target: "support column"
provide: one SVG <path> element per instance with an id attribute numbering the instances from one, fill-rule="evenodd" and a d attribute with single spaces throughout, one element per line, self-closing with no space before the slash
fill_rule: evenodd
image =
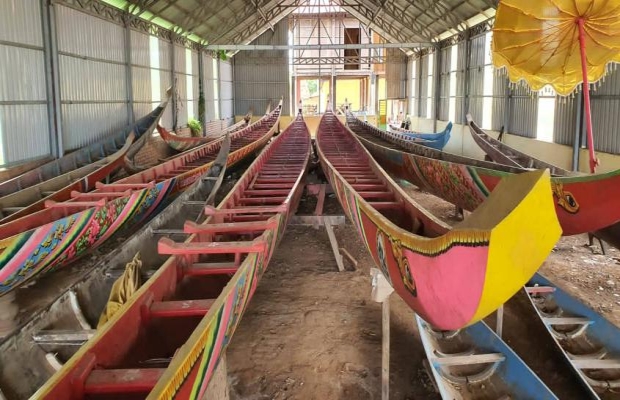
<path id="1" fill-rule="evenodd" d="M 572 165 L 572 171 L 579 171 L 580 153 L 581 144 L 582 139 L 583 115 L 583 96 L 576 96 L 577 103 L 576 104 L 576 110 L 575 114 L 576 118 L 575 125 L 575 130 L 573 142 Z"/>
<path id="2" fill-rule="evenodd" d="M 417 77 L 418 90 L 417 91 L 418 97 L 418 101 L 416 113 L 418 113 L 416 115 L 419 119 L 422 115 L 421 110 L 421 102 L 422 98 L 421 94 L 422 86 L 422 58 L 421 56 L 418 60 Z"/>
<path id="3" fill-rule="evenodd" d="M 172 96 L 171 100 L 172 120 L 172 131 L 176 130 L 177 126 L 177 114 L 178 110 L 177 105 L 177 97 L 175 75 L 176 68 L 175 55 L 175 40 L 176 34 L 173 32 L 171 35 L 171 58 L 170 62 L 171 70 L 171 80 Z"/>
<path id="4" fill-rule="evenodd" d="M 222 102 L 221 81 L 221 60 L 218 55 L 217 70 L 217 80 L 216 84 L 218 85 L 218 105 L 220 121 L 224 120 L 223 119 L 222 110 Z M 221 122 L 220 125 L 221 127 Z"/>
<path id="5" fill-rule="evenodd" d="M 134 106 L 133 85 L 132 65 L 131 58 L 131 32 L 130 25 L 131 15 L 127 14 L 125 21 L 125 28 L 124 33 L 125 37 L 124 46 L 125 46 L 124 50 L 126 66 L 126 77 L 125 81 L 127 97 L 128 102 L 127 105 L 127 109 L 128 121 L 129 125 L 133 125 L 135 122 Z"/>
<path id="6" fill-rule="evenodd" d="M 469 77 L 470 55 L 471 46 L 470 39 L 470 30 L 468 29 L 465 33 L 465 56 L 463 81 L 462 100 L 462 119 L 461 123 L 465 125 L 466 123 L 466 115 L 469 110 L 469 94 L 470 86 Z"/>
<path id="7" fill-rule="evenodd" d="M 439 118 L 440 104 L 441 98 L 441 75 L 442 52 L 438 45 L 435 50 L 434 63 L 434 82 L 433 86 L 434 90 L 434 95 L 433 97 L 434 101 L 433 124 L 433 129 L 435 133 L 437 130 L 437 122 Z"/>
<path id="8" fill-rule="evenodd" d="M 64 150 L 62 134 L 62 113 L 60 97 L 60 81 L 58 67 L 59 63 L 57 41 L 55 12 L 54 3 L 48 4 L 47 0 L 40 0 L 44 53 L 44 67 L 46 79 L 46 92 L 47 102 L 48 122 L 50 141 L 50 151 L 53 157 L 62 157 L 64 154 Z"/>
<path id="9" fill-rule="evenodd" d="M 204 78 L 204 68 L 203 51 L 201 48 L 198 52 L 198 62 L 199 84 L 199 88 L 198 111 L 198 116 L 201 120 L 201 124 L 202 128 L 203 136 L 206 135 L 206 102 L 204 90 L 205 85 Z M 203 99 L 202 106 L 202 110 L 201 107 L 200 99 Z"/>
<path id="10" fill-rule="evenodd" d="M 509 127 L 512 114 L 511 102 L 511 93 L 510 82 L 508 77 L 506 81 L 507 83 L 504 95 L 505 96 L 504 103 L 505 112 L 504 113 L 504 132 L 509 133 Z"/>

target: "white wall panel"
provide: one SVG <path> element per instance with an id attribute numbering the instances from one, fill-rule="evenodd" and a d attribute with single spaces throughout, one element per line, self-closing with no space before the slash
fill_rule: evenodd
<path id="1" fill-rule="evenodd" d="M 36 105 L 0 105 L 0 136 L 3 162 L 0 164 L 12 163 L 50 154 L 50 139 L 48 127 L 48 113 L 46 104 Z"/>
<path id="2" fill-rule="evenodd" d="M 62 125 L 64 147 L 67 149 L 75 149 L 104 138 L 110 134 L 121 130 L 128 124 L 126 104 L 123 103 L 119 104 L 110 103 L 108 104 L 62 104 L 63 124 Z"/>
<path id="3" fill-rule="evenodd" d="M 46 84 L 43 52 L 40 50 L 35 50 L 11 46 L 0 45 L 0 101 L 45 101 L 47 96 L 46 91 Z"/>
<path id="4" fill-rule="evenodd" d="M 139 32 L 131 30 L 131 64 L 136 65 L 150 67 L 150 48 L 149 35 Z"/>
<path id="5" fill-rule="evenodd" d="M 0 44 L 0 101 L 4 103 L 0 107 L 0 166 L 51 154 L 50 131 L 48 113 L 46 79 L 44 59 L 41 12 L 39 0 L 0 0 L 0 40 L 7 44 Z"/>
<path id="6" fill-rule="evenodd" d="M 43 45 L 41 16 L 39 0 L 0 0 L 0 40 L 42 47 Z"/>
<path id="7" fill-rule="evenodd" d="M 57 17 L 57 34 L 59 51 L 110 61 L 124 62 L 124 28 L 121 26 L 67 7 L 62 6 L 58 6 L 56 15 Z"/>
<path id="8" fill-rule="evenodd" d="M 58 31 L 60 89 L 63 135 L 63 146 L 66 151 L 84 146 L 122 129 L 129 121 L 127 106 L 128 95 L 126 86 L 125 33 L 123 26 L 59 5 L 56 9 L 56 24 Z"/>
<path id="9" fill-rule="evenodd" d="M 69 56 L 59 56 L 60 69 L 61 95 L 63 101 L 114 101 L 125 102 L 126 96 L 126 83 L 125 78 L 126 66 L 117 64 L 109 64 L 96 61 L 81 59 Z"/>

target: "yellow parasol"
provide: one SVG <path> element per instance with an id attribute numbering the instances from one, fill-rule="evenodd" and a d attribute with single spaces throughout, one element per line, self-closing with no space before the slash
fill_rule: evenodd
<path id="1" fill-rule="evenodd" d="M 594 153 L 589 92 L 589 84 L 597 81 L 605 75 L 607 63 L 620 61 L 620 0 L 501 0 L 498 7 L 493 32 L 493 63 L 497 68 L 506 67 L 510 80 L 514 82 L 525 80 L 533 90 L 539 90 L 546 85 L 551 85 L 559 95 L 569 95 L 579 84 L 584 83 L 584 97 L 587 132 L 587 140 L 590 156 L 590 168 L 593 173 L 598 162 Z"/>

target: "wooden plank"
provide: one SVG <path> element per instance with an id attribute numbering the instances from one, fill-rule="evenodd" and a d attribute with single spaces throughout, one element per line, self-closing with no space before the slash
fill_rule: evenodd
<path id="1" fill-rule="evenodd" d="M 60 344 L 70 342 L 84 342 L 92 338 L 96 332 L 93 328 L 88 330 L 42 330 L 33 335 L 33 339 L 36 343 L 43 344 Z"/>
<path id="2" fill-rule="evenodd" d="M 579 359 L 577 360 L 571 360 L 571 362 L 575 368 L 580 369 L 620 369 L 620 359 Z"/>
<path id="3" fill-rule="evenodd" d="M 588 325 L 594 322 L 587 318 L 577 317 L 543 317 L 542 319 L 545 324 L 552 325 Z"/>
<path id="4" fill-rule="evenodd" d="M 333 228 L 330 224 L 325 224 L 325 225 L 332 249 L 339 271 L 341 272 L 345 271 L 342 256 L 339 251 L 338 245 Z"/>
<path id="5" fill-rule="evenodd" d="M 223 274 L 229 274 L 237 272 L 238 266 L 233 262 L 214 262 L 212 263 L 195 263 L 189 267 L 184 270 L 185 275 L 194 276 L 216 275 Z"/>
<path id="6" fill-rule="evenodd" d="M 166 369 L 162 368 L 150 368 L 146 369 L 96 369 L 91 372 L 84 385 L 84 392 L 87 394 L 107 394 L 130 393 L 143 393 L 151 391 L 155 385 L 164 373 Z"/>
<path id="7" fill-rule="evenodd" d="M 196 233 L 200 234 L 217 233 L 237 232 L 241 233 L 261 231 L 265 230 L 269 228 L 275 227 L 275 221 L 265 220 L 260 221 L 240 222 L 205 224 L 198 224 L 192 221 L 186 221 L 184 228 L 184 233 Z"/>
<path id="8" fill-rule="evenodd" d="M 211 242 L 198 242 L 182 243 L 176 242 L 164 236 L 158 243 L 158 250 L 159 254 L 172 255 L 222 254 L 261 252 L 265 247 L 265 242 L 260 240 L 250 241 Z"/>
<path id="9" fill-rule="evenodd" d="M 389 394 L 390 378 L 389 374 L 390 352 L 390 306 L 389 295 L 382 303 L 382 400 L 389 400 Z"/>
<path id="10" fill-rule="evenodd" d="M 168 301 L 154 302 L 149 309 L 149 315 L 152 317 L 161 317 L 159 318 L 174 317 L 202 316 L 207 313 L 215 301 L 215 299 L 208 299 L 204 300 L 188 300 Z"/>
<path id="11" fill-rule="evenodd" d="M 483 364 L 499 362 L 505 360 L 505 356 L 500 353 L 490 353 L 488 354 L 479 354 L 460 356 L 455 356 L 441 357 L 432 359 L 432 363 L 436 366 L 459 366 L 464 365 Z"/>
<path id="12" fill-rule="evenodd" d="M 316 226 L 328 224 L 332 226 L 344 225 L 346 221 L 345 216 L 341 215 L 319 216 L 305 216 L 307 215 L 300 216 L 296 215 L 291 217 L 289 224 L 293 225 Z"/>
<path id="13" fill-rule="evenodd" d="M 547 293 L 551 293 L 555 292 L 556 288 L 555 287 L 545 286 L 536 286 L 532 287 L 525 287 L 526 292 L 529 294 Z"/>

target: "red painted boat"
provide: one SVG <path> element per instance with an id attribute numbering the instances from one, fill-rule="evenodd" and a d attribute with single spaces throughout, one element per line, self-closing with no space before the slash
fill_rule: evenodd
<path id="1" fill-rule="evenodd" d="M 217 208 L 208 207 L 205 211 L 209 217 L 202 225 L 187 221 L 183 230 L 191 235 L 185 242 L 175 242 L 168 238 L 161 238 L 157 249 L 161 255 L 171 255 L 156 272 L 134 295 L 129 302 L 48 381 L 33 397 L 41 399 L 82 399 L 100 396 L 117 399 L 151 398 L 199 399 L 204 397 L 212 375 L 220 357 L 224 353 L 285 229 L 289 216 L 294 213 L 303 191 L 303 182 L 311 151 L 309 134 L 302 117 L 298 118 L 263 151 Z M 169 363 L 154 368 L 149 361 L 171 359 Z"/>
<path id="2" fill-rule="evenodd" d="M 96 183 L 104 180 L 124 165 L 124 158 L 134 141 L 151 134 L 168 103 L 166 98 L 156 109 L 136 122 L 130 131 L 121 132 L 110 138 L 81 149 L 12 180 L 0 184 L 0 225 L 9 222 L 43 209 L 46 200 L 63 201 L 70 199 L 71 191 L 89 191 L 94 189 Z"/>
<path id="3" fill-rule="evenodd" d="M 43 210 L 0 226 L 0 297 L 40 274 L 65 266 L 107 240 L 112 234 L 125 227 L 134 226 L 160 210 L 170 198 L 195 182 L 209 167 L 218 154 L 221 144 L 221 140 L 194 149 L 160 165 L 111 184 L 100 184 L 94 192 L 71 192 L 72 199 L 63 203 L 48 202 Z M 234 164 L 260 149 L 268 142 L 277 129 L 281 110 L 280 105 L 273 112 L 254 124 L 231 135 L 231 153 L 228 158 L 228 165 Z"/>
<path id="4" fill-rule="evenodd" d="M 252 112 L 249 112 L 243 119 L 225 130 L 215 135 L 203 137 L 197 137 L 191 136 L 191 131 L 189 135 L 181 135 L 170 132 L 160 125 L 156 126 L 162 140 L 166 142 L 168 146 L 177 151 L 180 152 L 186 151 L 197 146 L 213 141 L 221 137 L 227 133 L 232 133 L 245 127 L 249 124 L 252 116 Z"/>
<path id="5" fill-rule="evenodd" d="M 180 135 L 176 135 L 159 126 L 157 128 L 159 134 L 146 136 L 134 144 L 128 152 L 125 158 L 125 170 L 130 174 L 134 174 L 162 163 L 179 155 L 200 145 L 203 145 L 221 137 L 227 133 L 233 133 L 248 126 L 248 124 L 245 119 L 218 133 L 215 137 L 199 138 L 190 137 L 189 130 L 186 136 Z M 265 113 L 266 116 L 271 113 Z"/>
<path id="6" fill-rule="evenodd" d="M 620 249 L 620 169 L 606 173 L 588 174 L 568 171 L 525 154 L 491 137 L 474 122 L 470 115 L 467 115 L 468 125 L 473 138 L 485 153 L 496 163 L 502 164 L 509 159 L 520 170 L 527 168 L 549 168 L 555 176 L 552 181 L 558 214 L 565 235 L 591 232 L 616 247 Z"/>
<path id="7" fill-rule="evenodd" d="M 230 136 L 225 136 L 216 160 L 206 173 L 162 211 L 151 219 L 119 246 L 108 252 L 99 250 L 97 260 L 83 260 L 79 264 L 79 272 L 72 280 L 43 280 L 32 288 L 21 289 L 17 301 L 27 309 L 33 302 L 39 306 L 23 315 L 21 326 L 14 326 L 14 330 L 0 340 L 0 391 L 10 398 L 21 399 L 29 398 L 96 333 L 95 327 L 101 328 L 110 317 L 109 298 L 114 296 L 113 304 L 120 306 L 128 301 L 130 297 L 163 263 L 167 257 L 157 253 L 157 242 L 164 235 L 182 239 L 187 237 L 182 228 L 185 220 L 204 221 L 204 206 L 214 204 L 215 196 L 227 193 L 217 193 L 224 178 L 230 146 Z M 139 278 L 130 273 L 131 279 L 127 279 L 127 264 L 133 265 L 130 272 L 134 272 L 139 262 Z M 123 291 L 115 290 L 119 279 L 122 283 Z M 36 294 L 39 299 L 23 300 Z M 0 312 L 0 319 L 7 315 Z"/>
<path id="8" fill-rule="evenodd" d="M 526 169 L 480 160 L 406 144 L 394 138 L 389 134 L 361 121 L 350 114 L 347 120 L 349 126 L 358 136 L 364 145 L 381 165 L 393 174 L 414 184 L 466 210 L 473 211 L 486 199 L 503 178 L 528 171 Z M 597 235 L 615 245 L 620 245 L 620 236 L 610 233 L 620 219 L 620 170 L 592 175 L 552 176 L 551 181 L 553 195 L 557 216 L 563 231 L 563 235 L 572 235 L 596 231 Z M 553 169 L 557 172 L 561 169 Z"/>
<path id="9" fill-rule="evenodd" d="M 320 123 L 317 134 L 317 150 L 322 167 L 346 214 L 352 222 L 373 258 L 400 297 L 427 322 L 442 330 L 459 329 L 477 322 L 495 310 L 516 293 L 520 288 L 537 270 L 551 251 L 561 233 L 553 205 L 548 171 L 535 171 L 514 175 L 502 181 L 488 199 L 463 222 L 452 227 L 445 224 L 414 202 L 387 174 L 374 160 L 352 133 L 332 113 L 326 113 Z"/>

